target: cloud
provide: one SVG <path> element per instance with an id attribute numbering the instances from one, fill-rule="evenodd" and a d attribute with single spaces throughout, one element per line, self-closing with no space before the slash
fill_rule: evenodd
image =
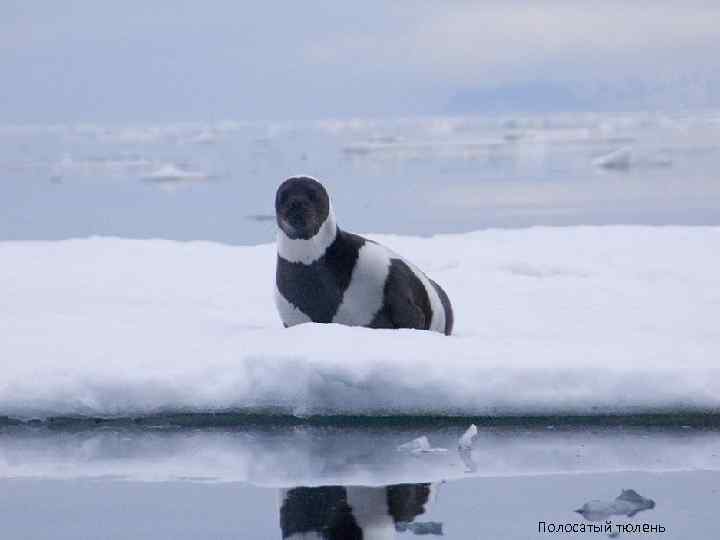
<path id="1" fill-rule="evenodd" d="M 720 3 L 693 1 L 576 2 L 556 0 L 497 1 L 371 0 L 354 3 L 325 1 L 242 3 L 220 0 L 208 4 L 178 0 L 159 0 L 151 3 L 134 0 L 111 4 L 84 0 L 67 0 L 60 5 L 6 0 L 0 8 L 0 62 L 3 66 L 3 86 L 0 90 L 0 115 L 7 121 L 100 121 L 204 119 L 211 118 L 294 119 L 357 115 L 400 115 L 441 111 L 458 91 L 481 88 L 499 89 L 501 94 L 514 85 L 516 93 L 533 97 L 533 90 L 571 83 L 585 96 L 595 96 L 595 85 L 622 86 L 626 94 L 651 86 L 663 103 L 708 101 L 691 96 L 718 96 L 720 73 L 716 52 L 720 44 Z M 680 88 L 686 88 L 687 101 L 676 99 Z"/>
<path id="2" fill-rule="evenodd" d="M 352 60 L 356 69 L 380 72 L 393 72 L 416 77 L 439 77 L 457 84 L 494 84 L 546 74 L 549 67 L 560 79 L 580 73 L 613 78 L 618 76 L 637 75 L 639 70 L 647 70 L 647 77 L 656 76 L 658 66 L 664 74 L 681 65 L 715 62 L 715 51 L 720 42 L 720 3 L 689 2 L 573 2 L 557 1 L 535 2 L 456 2 L 411 4 L 400 2 L 406 9 L 395 8 L 390 14 L 391 22 L 381 33 L 370 27 L 348 34 L 332 34 L 322 41 L 307 45 L 306 56 L 310 62 L 340 65 Z"/>

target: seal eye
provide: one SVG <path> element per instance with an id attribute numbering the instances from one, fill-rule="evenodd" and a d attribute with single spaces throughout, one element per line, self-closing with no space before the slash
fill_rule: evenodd
<path id="1" fill-rule="evenodd" d="M 311 202 L 316 202 L 317 200 L 317 196 L 315 192 L 314 191 L 310 191 L 308 194 L 308 197 Z"/>

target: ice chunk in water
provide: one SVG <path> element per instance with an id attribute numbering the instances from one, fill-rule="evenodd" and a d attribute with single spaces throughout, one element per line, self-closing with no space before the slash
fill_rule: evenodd
<path id="1" fill-rule="evenodd" d="M 397 451 L 405 451 L 413 453 L 436 453 L 447 452 L 448 450 L 444 448 L 432 448 L 427 436 L 421 436 L 397 447 Z"/>
<path id="2" fill-rule="evenodd" d="M 630 147 L 623 147 L 607 154 L 596 158 L 593 162 L 595 166 L 607 169 L 620 170 L 626 170 L 630 168 L 632 161 L 632 151 Z"/>
<path id="3" fill-rule="evenodd" d="M 463 434 L 459 439 L 458 446 L 459 449 L 470 449 L 474 440 L 477 436 L 478 432 L 477 426 L 475 424 L 471 424 L 470 426 Z"/>
<path id="4" fill-rule="evenodd" d="M 641 511 L 654 508 L 656 503 L 651 499 L 640 496 L 636 491 L 630 489 L 626 490 L 622 490 L 621 494 L 612 501 L 605 501 L 595 500 L 587 502 L 580 509 L 574 510 L 583 516 L 587 521 L 599 521 L 607 519 L 610 515 L 623 515 L 631 517 Z"/>

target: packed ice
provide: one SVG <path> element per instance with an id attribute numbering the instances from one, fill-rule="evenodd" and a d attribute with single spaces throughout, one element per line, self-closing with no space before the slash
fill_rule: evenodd
<path id="1" fill-rule="evenodd" d="M 0 242 L 0 364 L 0 415 L 25 418 L 65 415 L 128 416 L 172 412 L 248 411 L 291 415 L 433 415 L 474 416 L 594 415 L 684 412 L 717 412 L 720 408 L 720 331 L 720 229 L 715 227 L 631 227 L 618 226 L 491 230 L 429 238 L 370 235 L 412 261 L 446 289 L 454 305 L 457 331 L 451 336 L 412 330 L 376 330 L 324 324 L 309 324 L 283 329 L 273 304 L 275 245 L 233 246 L 214 243 L 94 238 L 49 242 Z"/>

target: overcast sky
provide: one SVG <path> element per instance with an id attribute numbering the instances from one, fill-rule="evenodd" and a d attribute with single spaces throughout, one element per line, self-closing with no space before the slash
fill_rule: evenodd
<path id="1" fill-rule="evenodd" d="M 720 3 L 716 1 L 562 1 L 364 0 L 360 2 L 267 0 L 260 3 L 239 1 L 127 0 L 118 3 L 89 0 L 1 0 L 0 7 L 0 122 L 122 122 L 233 119 L 305 119 L 343 116 L 433 114 L 468 108 L 483 111 L 487 96 L 512 96 L 512 108 L 564 108 L 555 90 L 569 88 L 584 98 L 578 106 L 601 109 L 627 104 L 670 109 L 720 106 Z"/>

